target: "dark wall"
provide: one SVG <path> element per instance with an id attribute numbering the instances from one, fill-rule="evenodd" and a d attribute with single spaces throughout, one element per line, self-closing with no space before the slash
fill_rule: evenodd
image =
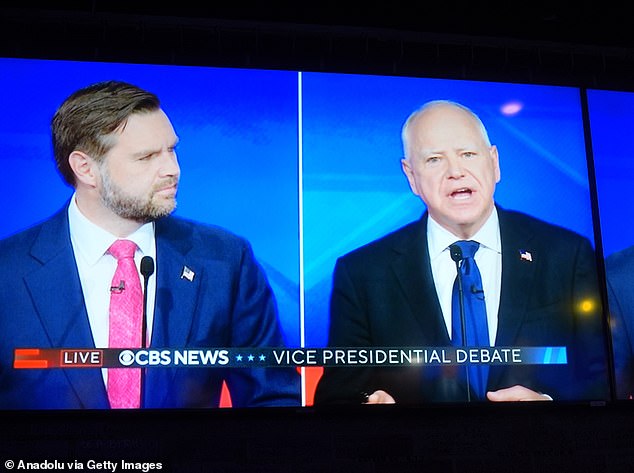
<path id="1" fill-rule="evenodd" d="M 206 5 L 188 6 L 188 1 L 176 2 L 184 6 L 159 7 L 151 2 L 92 2 L 75 1 L 55 2 L 55 6 L 37 7 L 50 2 L 20 2 L 16 9 L 7 1 L 0 8 L 0 56 L 240 67 L 382 74 L 563 85 L 626 90 L 634 89 L 634 31 L 628 24 L 628 11 L 583 3 L 567 9 L 552 7 L 519 6 L 494 10 L 462 5 L 455 1 L 413 12 L 406 2 L 367 2 L 361 7 L 346 7 L 339 2 L 320 2 L 312 7 L 299 7 L 293 2 L 267 2 L 258 8 L 249 8 L 242 5 L 218 7 Z"/>
<path id="2" fill-rule="evenodd" d="M 0 56 L 17 57 L 348 72 L 552 84 L 634 91 L 634 54 L 625 12 L 598 10 L 581 1 L 574 12 L 552 9 L 504 14 L 494 23 L 489 12 L 467 7 L 462 16 L 427 9 L 421 17 L 393 1 L 390 8 L 372 3 L 363 12 L 331 6 L 329 11 L 315 6 L 304 11 L 292 6 L 240 11 L 236 8 L 192 7 L 145 9 L 138 3 L 125 9 L 95 1 L 59 3 L 55 8 L 36 4 L 0 7 Z M 294 410 L 260 411 L 169 412 L 0 413 L 0 460 L 6 460 L 54 461 L 92 460 L 163 462 L 163 470 L 183 472 L 379 472 L 422 471 L 465 472 L 630 472 L 634 467 L 634 407 L 626 403 L 590 406 L 538 404 L 515 406 L 404 409 L 383 408 L 348 411 Z"/>
<path id="3" fill-rule="evenodd" d="M 634 419 L 631 406 L 566 406 L 529 403 L 521 406 L 497 406 L 493 408 L 439 407 L 408 410 L 386 408 L 352 411 L 272 411 L 140 412 L 87 412 L 1 415 L 4 423 L 0 439 L 0 460 L 63 461 L 97 461 L 160 462 L 166 472 L 285 472 L 294 473 L 313 472 L 372 473 L 417 472 L 478 473 L 491 472 L 630 473 L 634 464 L 631 424 Z"/>

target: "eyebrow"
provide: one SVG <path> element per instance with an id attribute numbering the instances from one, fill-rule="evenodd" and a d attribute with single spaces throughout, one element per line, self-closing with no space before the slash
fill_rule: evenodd
<path id="1" fill-rule="evenodd" d="M 135 153 L 133 153 L 133 157 L 141 157 L 150 155 L 158 153 L 162 150 L 162 147 L 158 147 L 160 148 L 146 149 L 142 150 Z M 168 148 L 174 148 L 178 145 L 179 141 L 180 141 L 178 137 L 176 137 Z"/>
<path id="2" fill-rule="evenodd" d="M 431 149 L 421 149 L 417 150 L 414 150 L 416 153 L 422 156 L 426 156 L 440 154 L 444 154 L 445 152 L 441 150 Z"/>
<path id="3" fill-rule="evenodd" d="M 418 154 L 425 156 L 437 154 L 446 154 L 447 150 L 436 149 L 432 149 L 426 148 L 428 149 L 424 149 L 414 150 Z M 475 144 L 469 144 L 456 147 L 452 147 L 450 150 L 458 152 L 473 151 L 477 150 L 478 146 Z"/>

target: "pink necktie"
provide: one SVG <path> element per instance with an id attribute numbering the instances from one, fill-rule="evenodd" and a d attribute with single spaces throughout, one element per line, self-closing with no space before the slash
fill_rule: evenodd
<path id="1" fill-rule="evenodd" d="M 134 242 L 127 240 L 116 240 L 108 250 L 117 260 L 117 267 L 112 281 L 109 312 L 109 348 L 139 348 L 141 344 L 142 318 L 142 292 L 140 280 L 134 260 L 134 256 L 137 246 Z M 107 390 L 111 408 L 140 408 L 141 370 L 136 368 L 110 368 L 108 372 L 108 382 Z"/>

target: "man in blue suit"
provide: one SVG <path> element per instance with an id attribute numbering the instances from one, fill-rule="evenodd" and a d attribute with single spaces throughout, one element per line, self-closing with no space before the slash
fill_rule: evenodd
<path id="1" fill-rule="evenodd" d="M 135 86 L 120 82 L 98 83 L 75 92 L 59 108 L 52 121 L 53 146 L 59 173 L 76 190 L 69 203 L 50 219 L 0 242 L 0 267 L 3 271 L 0 293 L 0 409 L 109 409 L 108 383 L 109 369 L 13 369 L 13 355 L 16 348 L 73 348 L 108 347 L 111 281 L 118 262 L 107 250 L 115 240 L 128 239 L 136 244 L 135 260 L 138 266 L 142 256 L 151 256 L 156 262 L 156 270 L 147 285 L 147 338 L 152 348 L 234 347 L 274 347 L 283 345 L 274 297 L 264 273 L 246 241 L 223 229 L 172 217 L 180 172 L 175 150 L 178 139 L 156 96 Z M 299 374 L 292 368 L 160 368 L 146 370 L 139 406 L 150 408 L 186 408 L 217 407 L 224 381 L 228 385 L 233 407 L 300 405 Z"/>
<path id="2" fill-rule="evenodd" d="M 567 348 L 567 364 L 490 366 L 483 391 L 475 392 L 460 375 L 464 368 L 449 364 L 442 366 L 326 367 L 315 394 L 315 404 L 352 403 L 388 403 L 415 404 L 433 402 L 555 400 L 602 400 L 608 397 L 607 365 L 594 253 L 589 241 L 577 234 L 517 212 L 506 211 L 495 204 L 494 193 L 500 174 L 497 149 L 490 142 L 484 125 L 470 109 L 452 102 L 438 101 L 428 103 L 409 117 L 403 129 L 404 158 L 401 164 L 413 193 L 422 199 L 428 209 L 421 219 L 340 258 L 335 267 L 330 305 L 329 345 L 336 347 L 451 347 L 460 324 L 452 318 L 459 305 L 454 297 L 456 268 L 451 248 L 459 241 L 475 241 L 478 248 L 474 258 L 481 273 L 481 286 L 467 288 L 466 292 L 482 294 L 486 311 L 483 329 L 488 335 L 487 347 L 537 346 L 562 346 Z"/>

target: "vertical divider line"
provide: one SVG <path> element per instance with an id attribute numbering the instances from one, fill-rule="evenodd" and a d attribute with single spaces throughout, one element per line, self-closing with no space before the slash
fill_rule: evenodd
<path id="1" fill-rule="evenodd" d="M 297 75 L 298 118 L 297 122 L 298 126 L 298 203 L 299 267 L 299 295 L 300 327 L 300 347 L 305 348 L 305 322 L 304 318 L 305 312 L 304 285 L 304 253 L 303 238 L 304 234 L 303 221 L 303 129 L 302 72 L 298 70 Z M 300 371 L 301 375 L 301 400 L 302 406 L 306 406 L 306 388 L 305 367 L 301 367 Z"/>

